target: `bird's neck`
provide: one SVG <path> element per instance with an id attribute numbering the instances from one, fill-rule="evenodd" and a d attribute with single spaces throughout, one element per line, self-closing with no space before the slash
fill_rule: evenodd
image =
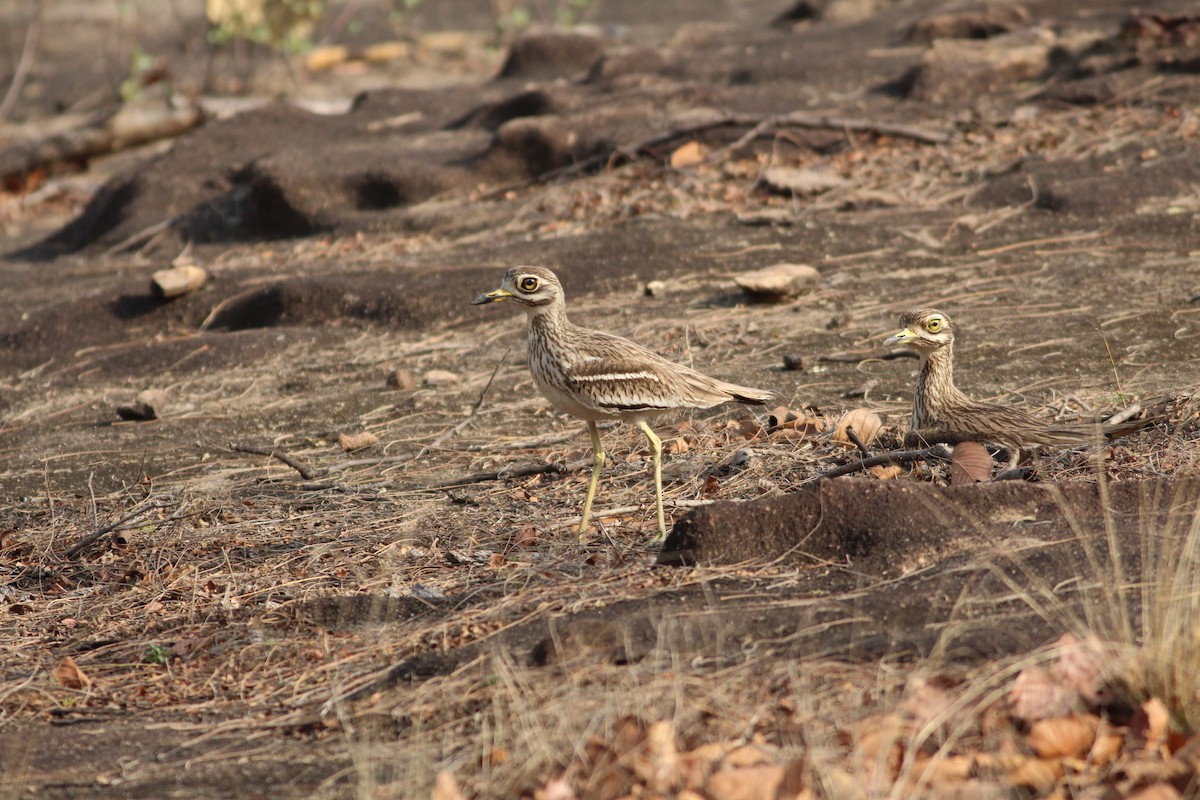
<path id="1" fill-rule="evenodd" d="M 916 429 L 926 427 L 941 419 L 946 408 L 966 399 L 954 384 L 952 345 L 947 345 L 930 353 L 922 355 L 913 404 L 913 421 L 912 428 Z"/>
<path id="2" fill-rule="evenodd" d="M 528 316 L 529 332 L 531 336 L 547 332 L 560 331 L 570 326 L 565 309 L 565 304 L 561 302 L 552 302 L 547 304 L 538 306 L 530 306 L 525 309 Z"/>

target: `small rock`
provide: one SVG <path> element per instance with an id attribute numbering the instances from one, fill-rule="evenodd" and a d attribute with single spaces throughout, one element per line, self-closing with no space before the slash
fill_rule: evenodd
<path id="1" fill-rule="evenodd" d="M 934 103 L 954 103 L 965 97 L 979 97 L 1013 88 L 1024 81 L 1036 80 L 1045 76 L 1051 65 L 1051 54 L 1057 43 L 1054 32 L 1042 29 L 1025 29 L 983 40 L 937 39 L 923 56 L 915 72 L 909 94 L 910 99 Z"/>
<path id="2" fill-rule="evenodd" d="M 805 364 L 801 356 L 792 354 L 785 354 L 783 357 L 783 366 L 785 370 L 792 371 L 803 371 L 805 368 Z"/>
<path id="3" fill-rule="evenodd" d="M 430 386 L 440 386 L 453 385 L 460 382 L 460 378 L 457 374 L 447 370 L 435 369 L 427 371 L 423 377 L 423 384 Z"/>
<path id="4" fill-rule="evenodd" d="M 364 60 L 374 63 L 386 63 L 403 60 L 410 57 L 412 48 L 408 42 L 398 41 L 389 41 L 367 46 L 363 52 Z"/>
<path id="5" fill-rule="evenodd" d="M 131 421 L 149 421 L 159 418 L 166 405 L 166 396 L 162 390 L 154 389 L 148 389 L 139 393 L 132 404 L 117 406 L 116 413 L 122 420 Z"/>
<path id="6" fill-rule="evenodd" d="M 499 74 L 501 78 L 546 79 L 569 76 L 589 69 L 604 52 L 606 45 L 602 38 L 577 32 L 535 30 L 521 36 L 510 44 L 509 52 Z"/>
<path id="7" fill-rule="evenodd" d="M 941 8 L 916 21 L 909 29 L 905 37 L 908 42 L 929 44 L 938 39 L 949 38 L 980 40 L 1016 30 L 1029 24 L 1031 13 L 1023 6 L 1015 2 L 988 2 L 953 4 L 945 8 Z"/>
<path id="8" fill-rule="evenodd" d="M 203 268 L 193 264 L 184 264 L 157 271 L 152 276 L 152 289 L 160 298 L 169 299 L 180 296 L 200 288 L 207 282 L 208 274 Z"/>
<path id="9" fill-rule="evenodd" d="M 735 451 L 731 457 L 728 463 L 731 468 L 737 470 L 743 469 L 751 464 L 755 456 L 754 450 L 746 448 Z"/>
<path id="10" fill-rule="evenodd" d="M 449 30 L 426 33 L 419 37 L 418 48 L 424 53 L 433 53 L 443 55 L 461 55 L 467 52 L 471 43 L 470 36 L 464 31 Z"/>
<path id="11" fill-rule="evenodd" d="M 417 381 L 412 371 L 405 368 L 397 368 L 389 371 L 386 378 L 386 385 L 389 389 L 401 391 L 411 391 L 417 389 Z"/>
<path id="12" fill-rule="evenodd" d="M 771 167 L 762 172 L 761 183 L 771 190 L 779 193 L 800 196 L 814 196 L 845 185 L 847 181 L 831 169 L 807 169 L 788 167 Z"/>
<path id="13" fill-rule="evenodd" d="M 353 434 L 339 433 L 338 437 L 339 445 L 343 450 L 349 452 L 362 449 L 370 446 L 378 442 L 378 437 L 374 434 L 367 431 L 357 433 Z"/>
<path id="14" fill-rule="evenodd" d="M 846 24 L 861 22 L 870 18 L 888 5 L 887 0 L 830 0 L 821 13 L 821 18 L 823 22 Z"/>
<path id="15" fill-rule="evenodd" d="M 662 280 L 651 280 L 646 283 L 644 287 L 644 296 L 653 297 L 661 296 L 665 293 L 667 286 L 666 282 Z"/>
<path id="16" fill-rule="evenodd" d="M 843 395 L 844 398 L 865 398 L 869 393 L 877 384 L 876 380 L 871 379 L 858 386 L 845 392 Z"/>
<path id="17" fill-rule="evenodd" d="M 735 283 L 747 293 L 752 299 L 765 302 L 776 302 L 793 297 L 816 286 L 819 276 L 817 270 L 809 265 L 781 263 L 766 268 L 745 273 L 735 278 Z"/>
<path id="18" fill-rule="evenodd" d="M 350 56 L 349 50 L 343 46 L 324 46 L 314 48 L 305 59 L 305 67 L 310 72 L 318 72 L 330 69 L 347 61 Z"/>
<path id="19" fill-rule="evenodd" d="M 698 474 L 698 468 L 692 461 L 671 461 L 661 466 L 663 483 L 669 483 L 689 481 Z"/>

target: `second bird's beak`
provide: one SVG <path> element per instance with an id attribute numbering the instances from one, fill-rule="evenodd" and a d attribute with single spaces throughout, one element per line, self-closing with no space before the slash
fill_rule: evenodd
<path id="1" fill-rule="evenodd" d="M 497 301 L 502 301 L 512 296 L 511 292 L 503 288 L 499 288 L 478 296 L 470 302 L 475 305 L 491 303 Z"/>
<path id="2" fill-rule="evenodd" d="M 918 337 L 911 328 L 906 328 L 890 335 L 883 343 L 883 347 L 889 347 L 905 343 Z"/>

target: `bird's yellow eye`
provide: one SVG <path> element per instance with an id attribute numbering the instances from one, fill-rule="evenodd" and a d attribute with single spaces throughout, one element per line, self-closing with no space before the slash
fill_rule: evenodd
<path id="1" fill-rule="evenodd" d="M 537 278 L 528 276 L 519 281 L 519 287 L 521 291 L 528 293 L 534 292 L 538 287 L 539 283 Z"/>
<path id="2" fill-rule="evenodd" d="M 943 318 L 935 316 L 929 319 L 926 323 L 926 330 L 931 333 L 937 333 L 942 329 L 943 323 Z"/>

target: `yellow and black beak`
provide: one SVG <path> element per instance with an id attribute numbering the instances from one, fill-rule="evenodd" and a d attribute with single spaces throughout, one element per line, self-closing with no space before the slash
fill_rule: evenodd
<path id="1" fill-rule="evenodd" d="M 890 335 L 883 343 L 883 347 L 889 347 L 909 342 L 918 338 L 917 334 L 910 328 L 905 328 Z"/>
<path id="2" fill-rule="evenodd" d="M 503 288 L 499 288 L 478 296 L 470 302 L 475 305 L 485 304 L 498 301 L 502 301 L 512 297 L 512 293 Z"/>

